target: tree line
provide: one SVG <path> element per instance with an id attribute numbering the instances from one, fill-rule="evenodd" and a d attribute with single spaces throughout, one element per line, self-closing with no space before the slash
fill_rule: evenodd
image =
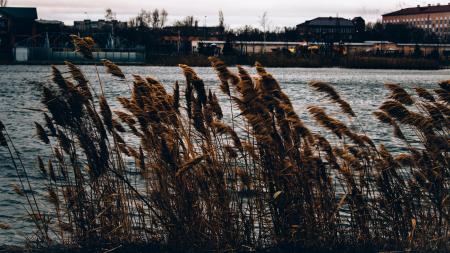
<path id="1" fill-rule="evenodd" d="M 301 41 L 305 40 L 296 29 L 296 26 L 288 27 L 283 27 L 273 26 L 271 21 L 267 12 L 264 12 L 259 18 L 258 22 L 259 26 L 244 25 L 236 28 L 231 28 L 226 25 L 223 11 L 219 10 L 218 15 L 217 27 L 223 28 L 223 39 L 229 40 L 254 41 Z M 353 38 L 348 42 L 359 42 L 371 40 L 381 40 L 399 43 L 443 43 L 450 42 L 450 37 L 437 36 L 435 33 L 431 33 L 419 28 L 412 27 L 405 24 L 384 24 L 378 21 L 374 23 L 368 23 L 363 30 L 355 32 Z M 160 9 L 146 10 L 142 9 L 137 15 L 131 18 L 128 22 L 128 27 L 145 27 L 151 29 L 161 29 L 169 25 L 168 19 L 169 13 L 164 9 Z M 199 27 L 200 20 L 191 14 L 185 17 L 174 21 L 169 26 L 180 27 Z M 109 7 L 105 14 L 105 20 L 111 20 L 117 19 L 115 14 Z M 5 2 L 8 0 L 0 0 Z"/>

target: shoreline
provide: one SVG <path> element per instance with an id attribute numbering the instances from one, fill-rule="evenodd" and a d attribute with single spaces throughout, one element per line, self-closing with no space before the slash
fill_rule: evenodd
<path id="1" fill-rule="evenodd" d="M 450 66 L 447 62 L 443 62 L 431 59 L 421 58 L 417 58 L 378 57 L 347 57 L 333 58 L 315 57 L 305 58 L 277 55 L 252 55 L 248 56 L 222 56 L 222 59 L 230 66 L 242 65 L 245 66 L 252 66 L 255 62 L 259 62 L 267 67 L 278 68 L 332 68 L 355 69 L 405 70 L 435 70 L 448 69 Z M 211 66 L 207 56 L 197 55 L 175 56 L 168 56 L 156 55 L 154 56 L 147 56 L 146 62 L 116 62 L 116 64 L 123 66 L 171 66 L 175 67 L 182 63 L 193 67 L 209 67 Z M 64 61 L 42 61 L 40 62 L 0 62 L 0 65 L 63 65 Z M 87 61 L 75 61 L 71 63 L 81 65 L 92 65 L 99 62 L 95 60 Z"/>

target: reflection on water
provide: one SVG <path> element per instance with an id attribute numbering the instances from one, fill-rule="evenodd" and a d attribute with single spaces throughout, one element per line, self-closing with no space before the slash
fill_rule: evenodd
<path id="1" fill-rule="evenodd" d="M 435 88 L 439 81 L 450 79 L 450 70 L 428 71 L 372 70 L 354 70 L 333 68 L 313 69 L 289 68 L 274 68 L 269 70 L 277 78 L 285 92 L 289 95 L 298 113 L 305 122 L 315 131 L 327 134 L 323 129 L 314 128 L 312 123 L 306 112 L 306 106 L 311 105 L 320 105 L 327 107 L 327 111 L 333 116 L 343 118 L 340 114 L 316 93 L 312 92 L 307 86 L 307 82 L 314 80 L 326 81 L 332 84 L 351 105 L 359 118 L 350 125 L 355 128 L 361 128 L 378 143 L 383 143 L 389 148 L 394 149 L 400 144 L 392 136 L 390 128 L 375 121 L 372 116 L 372 112 L 381 104 L 387 94 L 383 84 L 387 82 L 398 83 L 409 90 L 414 87 Z M 48 151 L 43 145 L 34 138 L 34 121 L 42 121 L 42 114 L 32 109 L 42 108 L 40 101 L 40 83 L 49 81 L 50 67 L 46 66 L 0 66 L 0 118 L 5 124 L 25 162 L 25 166 L 30 170 L 30 177 L 36 185 L 42 182 L 38 172 L 32 169 L 38 154 L 45 156 Z M 24 207 L 24 200 L 20 198 L 12 191 L 11 184 L 16 182 L 15 172 L 4 149 L 0 149 L 0 223 L 11 224 L 11 230 L 0 230 L 0 244 L 20 244 L 26 236 L 30 236 L 33 228 L 32 223 L 27 219 Z M 178 80 L 183 87 L 184 76 L 178 67 L 122 67 L 124 72 L 130 74 L 148 75 L 158 78 L 170 91 L 173 84 Z M 104 73 L 103 69 L 99 69 L 101 77 L 105 84 L 105 95 L 109 98 L 110 106 L 118 108 L 118 104 L 114 97 L 129 95 L 129 89 L 127 84 L 116 80 Z M 207 87 L 221 95 L 215 73 L 211 68 L 195 68 L 198 73 L 205 81 Z M 83 66 L 82 68 L 94 87 L 98 90 L 95 66 Z M 223 110 L 227 114 L 229 105 L 226 97 L 219 96 Z M 132 76 L 127 76 L 130 81 Z M 42 191 L 38 186 L 37 191 Z"/>

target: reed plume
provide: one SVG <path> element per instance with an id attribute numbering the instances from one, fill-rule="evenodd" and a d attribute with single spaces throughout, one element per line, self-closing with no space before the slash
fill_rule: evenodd
<path id="1" fill-rule="evenodd" d="M 315 82 L 310 82 L 309 85 L 310 86 L 316 90 L 316 91 L 326 93 L 328 98 L 333 102 L 338 104 L 342 111 L 344 113 L 350 116 L 351 117 L 356 117 L 356 115 L 351 107 L 347 102 L 343 100 L 333 87 L 327 83 L 314 81 Z"/>
<path id="2" fill-rule="evenodd" d="M 389 83 L 384 85 L 387 87 L 390 91 L 391 89 L 391 94 L 389 98 L 393 99 L 403 104 L 408 105 L 412 105 L 414 102 L 412 98 L 403 88 L 396 84 L 393 84 Z"/>
<path id="3" fill-rule="evenodd" d="M 72 35 L 70 36 L 75 46 L 75 51 L 80 53 L 87 59 L 93 59 L 93 57 L 92 50 L 95 44 L 95 42 L 89 37 L 81 38 L 75 35 Z"/>
<path id="4" fill-rule="evenodd" d="M 108 60 L 102 60 L 102 62 L 106 69 L 108 73 L 109 73 L 114 76 L 121 78 L 119 79 L 124 79 L 126 78 L 124 74 L 120 68 L 115 64 L 112 62 Z"/>
<path id="5" fill-rule="evenodd" d="M 445 99 L 449 86 L 442 83 L 435 96 L 420 87 L 415 90 L 421 99 L 414 98 L 398 85 L 386 85 L 392 93 L 374 114 L 378 120 L 393 127 L 393 134 L 404 141 L 393 148 L 363 133 L 363 129 L 347 126 L 352 119 L 340 120 L 327 114 L 324 108 L 308 105 L 308 111 L 316 123 L 307 126 L 278 81 L 259 63 L 254 64 L 258 75 L 253 78 L 244 67 L 238 66 L 236 75 L 215 57 L 209 59 L 219 78 L 221 94 L 214 93 L 214 88 L 207 90 L 205 81 L 188 65 L 180 65 L 186 81 L 175 84 L 171 95 L 156 78 L 134 75 L 131 94 L 122 94 L 116 106 L 103 95 L 96 96 L 82 72 L 74 64 L 66 63 L 71 76 L 67 76 L 53 66 L 53 84 L 43 84 L 43 106 L 49 110 L 44 116 L 45 124 L 36 123 L 37 137 L 50 147 L 51 157 L 38 157 L 37 166 L 45 181 L 45 198 L 35 201 L 23 175 L 24 169 L 17 170 L 21 184 L 14 188 L 27 200 L 31 216 L 36 225 L 39 245 L 60 245 L 68 249 L 113 251 L 121 247 L 127 250 L 147 249 L 153 246 L 169 250 L 224 252 L 240 252 L 277 250 L 297 252 L 322 251 L 380 251 L 407 250 L 425 251 L 436 250 L 446 251 L 450 248 L 448 231 L 449 213 L 449 106 Z M 322 93 L 346 115 L 357 118 L 352 108 L 330 84 L 312 81 L 309 86 Z M 220 103 L 223 96 L 230 99 L 239 111 L 230 118 Z M 80 52 L 91 50 L 94 44 L 90 39 L 73 37 Z M 0 145 L 8 151 L 11 143 L 4 126 L 0 120 Z M 108 72 L 121 78 L 126 75 L 104 60 Z M 337 137 L 318 134 L 315 126 L 323 127 Z M 11 152 L 12 162 L 17 165 L 17 155 Z M 52 208 L 39 209 L 44 205 Z"/>

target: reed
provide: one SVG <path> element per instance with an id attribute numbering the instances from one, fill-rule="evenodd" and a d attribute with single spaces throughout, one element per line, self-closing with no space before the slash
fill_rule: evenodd
<path id="1" fill-rule="evenodd" d="M 37 136 L 54 154 L 48 159 L 38 158 L 38 168 L 47 181 L 48 203 L 34 201 L 29 190 L 21 192 L 29 201 L 29 212 L 37 227 L 36 234 L 45 247 L 60 245 L 67 249 L 111 250 L 158 245 L 168 250 L 234 252 L 265 250 L 320 251 L 373 251 L 393 250 L 450 251 L 450 207 L 449 124 L 448 83 L 433 92 L 417 88 L 418 96 L 410 95 L 398 85 L 386 85 L 393 92 L 375 115 L 381 122 L 391 125 L 395 136 L 404 141 L 405 153 L 395 154 L 363 133 L 346 126 L 347 122 L 330 117 L 323 108 L 312 105 L 307 109 L 319 126 L 337 136 L 328 140 L 305 125 L 276 80 L 261 64 L 256 64 L 257 76 L 253 77 L 240 65 L 235 74 L 219 59 L 209 58 L 217 72 L 221 89 L 239 111 L 230 119 L 225 117 L 215 94 L 205 88 L 203 80 L 188 65 L 179 65 L 186 78 L 186 83 L 176 83 L 171 95 L 158 80 L 148 77 L 134 76 L 129 97 L 117 97 L 123 108 L 111 109 L 105 96 L 97 94 L 79 69 L 67 61 L 68 74 L 53 66 L 53 83 L 43 85 L 43 105 L 49 113 L 43 116 L 44 124 L 36 123 Z M 350 118 L 358 117 L 351 107 L 330 84 L 315 82 L 310 84 L 313 89 L 324 94 Z M 13 161 L 17 160 L 4 126 L 0 123 L 0 144 L 11 150 Z M 89 57 L 89 40 L 74 38 L 79 51 Z M 108 73 L 120 78 L 125 76 L 117 65 L 104 61 Z M 52 214 L 39 211 L 41 205 L 54 205 Z M 28 189 L 34 186 L 23 183 L 19 188 Z M 414 138 L 421 145 L 410 145 Z M 403 132 L 411 133 L 407 139 Z M 184 87 L 184 99 L 180 91 Z"/>

